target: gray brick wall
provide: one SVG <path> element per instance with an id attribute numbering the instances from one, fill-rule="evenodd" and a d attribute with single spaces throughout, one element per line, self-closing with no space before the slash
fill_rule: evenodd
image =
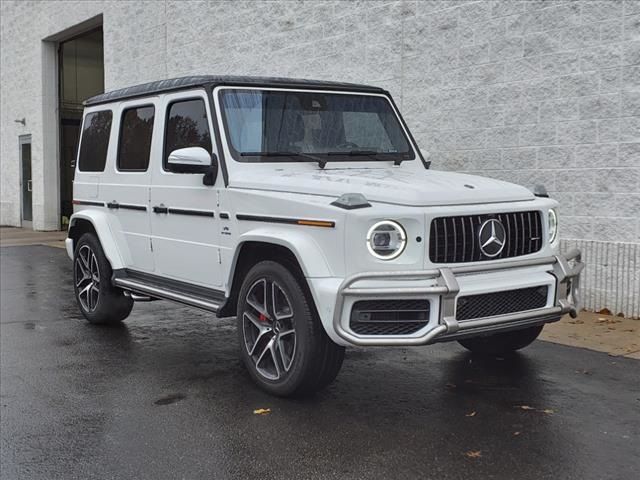
<path id="1" fill-rule="evenodd" d="M 1 224 L 19 223 L 17 135 L 31 132 L 34 144 L 34 223 L 41 229 L 56 224 L 46 209 L 46 197 L 37 192 L 54 179 L 44 177 L 44 165 L 53 160 L 39 142 L 44 128 L 42 58 L 42 39 L 94 15 L 103 13 L 105 49 L 105 85 L 109 89 L 161 78 L 202 72 L 310 77 L 373 83 L 388 88 L 394 95 L 421 147 L 430 150 L 434 168 L 463 171 L 499 178 L 529 186 L 542 182 L 561 203 L 561 234 L 563 238 L 620 245 L 640 242 L 640 0 L 583 1 L 453 1 L 449 0 L 357 1 L 125 1 L 3 2 L 1 8 L 2 43 L 1 56 Z M 26 115 L 27 128 L 12 122 Z M 639 288 L 639 284 L 614 288 Z"/>

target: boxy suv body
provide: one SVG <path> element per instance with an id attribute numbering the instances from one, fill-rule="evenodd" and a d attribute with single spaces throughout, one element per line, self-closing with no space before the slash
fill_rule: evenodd
<path id="1" fill-rule="evenodd" d="M 165 299 L 208 310 L 220 316 L 236 316 L 241 356 L 255 382 L 273 394 L 286 395 L 315 391 L 332 382 L 341 367 L 345 346 L 421 345 L 456 339 L 471 351 L 501 354 L 524 347 L 536 339 L 544 324 L 576 312 L 581 262 L 578 250 L 561 255 L 558 248 L 556 202 L 519 186 L 487 178 L 431 170 L 387 91 L 363 85 L 288 79 L 197 76 L 156 82 L 106 93 L 86 101 L 74 186 L 74 213 L 70 221 L 67 250 L 74 263 L 75 294 L 82 313 L 90 322 L 112 324 L 127 318 L 135 300 Z"/>

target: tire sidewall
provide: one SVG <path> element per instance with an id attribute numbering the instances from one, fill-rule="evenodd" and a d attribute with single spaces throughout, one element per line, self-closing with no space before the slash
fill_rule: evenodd
<path id="1" fill-rule="evenodd" d="M 104 254 L 99 241 L 93 234 L 87 233 L 80 237 L 74 250 L 73 274 L 74 284 L 74 294 L 80 310 L 85 318 L 92 323 L 104 323 L 104 311 L 109 308 L 108 301 L 112 291 L 110 283 L 111 281 L 112 270 L 110 265 Z M 77 283 L 77 272 L 76 263 L 80 249 L 85 245 L 89 247 L 95 256 L 98 264 L 100 281 L 98 297 L 96 308 L 92 311 L 85 310 L 80 301 Z"/>

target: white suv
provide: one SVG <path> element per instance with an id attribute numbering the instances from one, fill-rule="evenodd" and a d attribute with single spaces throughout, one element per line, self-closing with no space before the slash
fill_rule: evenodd
<path id="1" fill-rule="evenodd" d="M 341 367 L 345 345 L 404 346 L 455 340 L 476 353 L 505 353 L 527 346 L 538 336 L 544 324 L 558 320 L 564 313 L 576 314 L 579 278 L 583 265 L 577 249 L 562 256 L 558 251 L 556 203 L 543 193 L 493 179 L 431 170 L 387 91 L 364 85 L 275 78 L 197 76 L 149 83 L 99 95 L 86 101 L 74 186 L 74 206 L 66 246 L 74 265 L 75 294 L 82 313 L 93 324 L 115 324 L 129 316 L 134 301 L 165 299 L 211 311 L 222 317 L 236 315 L 241 356 L 258 385 L 274 394 L 289 395 L 315 391 L 332 382 Z"/>

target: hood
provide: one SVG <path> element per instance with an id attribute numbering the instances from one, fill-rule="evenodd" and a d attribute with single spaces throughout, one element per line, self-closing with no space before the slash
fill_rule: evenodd
<path id="1" fill-rule="evenodd" d="M 522 201 L 534 198 L 533 194 L 527 189 L 521 186 L 489 178 L 443 171 L 386 167 L 378 168 L 334 168 L 294 171 L 276 170 L 255 172 L 245 171 L 241 178 L 235 178 L 231 183 L 231 187 L 338 197 L 346 193 L 362 193 L 369 201 L 414 206 L 432 206 Z"/>

